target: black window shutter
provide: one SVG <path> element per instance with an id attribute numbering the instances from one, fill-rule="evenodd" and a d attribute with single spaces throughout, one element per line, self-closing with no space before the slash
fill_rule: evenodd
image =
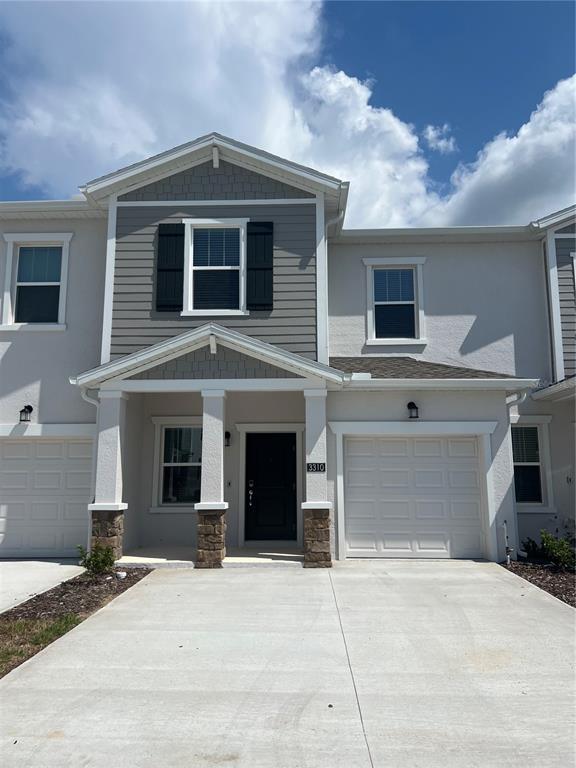
<path id="1" fill-rule="evenodd" d="M 247 228 L 247 310 L 273 310 L 273 222 L 249 222 Z"/>
<path id="2" fill-rule="evenodd" d="M 183 307 L 184 250 L 184 224 L 160 224 L 158 230 L 158 240 L 156 274 L 156 310 L 160 312 L 172 312 L 181 311 Z"/>

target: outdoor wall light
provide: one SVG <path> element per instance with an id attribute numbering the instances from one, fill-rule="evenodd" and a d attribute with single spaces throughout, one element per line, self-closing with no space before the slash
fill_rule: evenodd
<path id="1" fill-rule="evenodd" d="M 407 408 L 409 412 L 409 418 L 412 419 L 418 419 L 419 417 L 419 410 L 417 405 L 412 401 L 411 401 L 407 404 Z"/>
<path id="2" fill-rule="evenodd" d="M 30 405 L 26 405 L 20 410 L 19 415 L 19 419 L 20 423 L 30 423 L 30 415 L 34 408 Z"/>
<path id="3" fill-rule="evenodd" d="M 230 431 L 226 431 L 225 434 L 225 447 L 230 447 L 231 438 L 231 434 Z"/>

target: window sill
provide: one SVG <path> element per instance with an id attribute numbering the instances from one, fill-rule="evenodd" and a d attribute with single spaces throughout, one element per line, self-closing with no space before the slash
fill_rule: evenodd
<path id="1" fill-rule="evenodd" d="M 527 513 L 530 514 L 540 514 L 538 515 L 547 514 L 554 515 L 558 513 L 554 507 L 550 507 L 542 503 L 535 502 L 531 503 L 520 503 L 516 502 L 517 511 L 523 514 Z"/>
<path id="2" fill-rule="evenodd" d="M 7 331 L 5 332 L 20 331 L 50 331 L 55 332 L 64 331 L 68 328 L 66 324 L 54 323 L 14 323 L 12 324 L 4 324 L 0 325 L 0 332 Z"/>
<path id="3" fill-rule="evenodd" d="M 409 345 L 416 346 L 423 346 L 427 344 L 427 339 L 423 338 L 416 339 L 412 338 L 388 338 L 384 339 L 370 338 L 366 340 L 365 344 L 369 346 L 405 346 Z"/>
<path id="4" fill-rule="evenodd" d="M 153 506 L 149 508 L 149 514 L 191 514 L 195 513 L 194 506 L 184 505 L 166 505 L 164 506 Z"/>
<path id="5" fill-rule="evenodd" d="M 243 310 L 235 310 L 215 309 L 213 310 L 186 310 L 181 312 L 180 315 L 184 317 L 204 317 L 227 316 L 248 316 L 250 312 Z"/>

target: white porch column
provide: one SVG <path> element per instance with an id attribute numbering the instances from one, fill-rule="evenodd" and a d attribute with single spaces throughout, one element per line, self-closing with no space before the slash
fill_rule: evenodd
<path id="1" fill-rule="evenodd" d="M 97 440 L 97 454 L 94 504 L 89 505 L 92 510 L 105 506 L 109 508 L 124 509 L 128 506 L 122 503 L 122 439 L 125 428 L 127 394 L 119 391 L 101 391 L 99 396 L 100 400 L 98 411 Z"/>
<path id="2" fill-rule="evenodd" d="M 112 548 L 116 557 L 122 557 L 123 532 L 124 528 L 123 513 L 127 508 L 127 504 L 122 501 L 123 486 L 122 471 L 122 444 L 125 428 L 127 395 L 119 391 L 101 391 L 100 396 L 100 404 L 98 408 L 97 443 L 95 490 L 94 503 L 87 505 L 91 515 L 91 546 L 98 544 Z"/>
<path id="3" fill-rule="evenodd" d="M 327 458 L 326 441 L 326 390 L 304 390 L 305 404 L 305 442 L 306 464 L 306 500 L 302 505 L 304 521 L 304 568 L 331 567 L 330 512 L 332 506 L 327 497 L 327 483 L 326 464 Z"/>
<path id="4" fill-rule="evenodd" d="M 200 502 L 195 505 L 196 510 L 224 510 L 228 508 L 228 504 L 224 500 L 224 434 L 225 400 L 226 393 L 222 390 L 202 390 L 203 406 L 202 458 L 201 477 L 201 493 Z"/>
<path id="5" fill-rule="evenodd" d="M 305 404 L 305 444 L 306 464 L 324 465 L 324 471 L 309 472 L 307 465 L 306 478 L 306 500 L 302 508 L 318 509 L 331 507 L 327 500 L 326 449 L 326 404 L 327 390 L 304 390 Z"/>

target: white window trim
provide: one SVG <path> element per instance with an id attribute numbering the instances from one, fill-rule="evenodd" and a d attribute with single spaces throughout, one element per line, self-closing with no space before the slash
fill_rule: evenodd
<path id="1" fill-rule="evenodd" d="M 6 256 L 4 286 L 0 331 L 13 331 L 28 330 L 43 331 L 66 330 L 66 306 L 68 277 L 69 245 L 74 233 L 4 233 L 3 237 L 6 243 Z M 15 323 L 14 318 L 16 296 L 19 249 L 28 246 L 56 246 L 62 249 L 58 319 L 56 323 Z"/>
<path id="2" fill-rule="evenodd" d="M 246 309 L 246 260 L 247 228 L 248 218 L 210 219 L 187 219 L 181 219 L 185 227 L 184 252 L 184 280 L 183 309 L 180 316 L 212 317 L 217 316 L 241 316 L 249 314 Z M 238 228 L 240 233 L 240 263 L 239 268 L 233 267 L 214 267 L 210 269 L 238 269 L 239 275 L 239 309 L 193 309 L 193 271 L 202 267 L 194 267 L 193 260 L 193 245 L 194 239 L 193 230 L 199 228 Z"/>
<path id="3" fill-rule="evenodd" d="M 426 257 L 392 257 L 388 258 L 377 257 L 373 258 L 364 258 L 363 262 L 366 267 L 367 287 L 367 328 L 366 345 L 389 346 L 425 345 L 427 341 L 425 334 L 425 316 L 423 298 L 423 266 L 426 261 Z M 378 338 L 375 334 L 374 269 L 393 268 L 412 269 L 415 275 L 414 286 L 415 328 L 416 338 Z"/>
<path id="4" fill-rule="evenodd" d="M 161 500 L 163 459 L 164 427 L 202 427 L 202 416 L 163 416 L 151 418 L 154 428 L 154 464 L 152 490 L 152 499 L 149 513 L 154 513 L 168 514 L 172 513 L 179 514 L 188 514 L 194 512 L 194 504 L 187 503 L 177 504 L 164 504 Z"/>
<path id="5" fill-rule="evenodd" d="M 539 457 L 542 497 L 542 502 L 515 502 L 517 508 L 523 513 L 533 513 L 540 514 L 555 513 L 553 489 L 549 434 L 549 426 L 553 417 L 549 415 L 530 415 L 510 414 L 510 420 L 511 426 L 536 426 L 538 430 Z M 512 468 L 515 464 L 512 454 Z"/>

